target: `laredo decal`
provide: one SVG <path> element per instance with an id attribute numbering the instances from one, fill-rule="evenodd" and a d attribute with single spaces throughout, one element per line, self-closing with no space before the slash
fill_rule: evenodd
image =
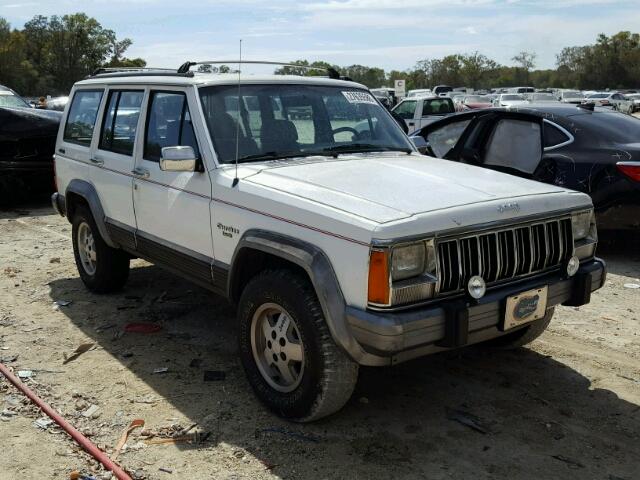
<path id="1" fill-rule="evenodd" d="M 238 234 L 240 233 L 239 229 L 236 228 L 232 226 L 229 226 L 218 223 L 217 228 L 222 231 L 222 235 L 227 237 L 232 238 L 234 234 Z"/>

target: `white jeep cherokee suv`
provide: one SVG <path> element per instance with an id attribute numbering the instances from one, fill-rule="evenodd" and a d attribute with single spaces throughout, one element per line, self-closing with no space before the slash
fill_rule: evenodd
<path id="1" fill-rule="evenodd" d="M 55 154 L 58 193 L 53 196 L 53 206 L 72 223 L 74 254 L 80 276 L 88 288 L 97 293 L 119 290 L 127 279 L 130 259 L 137 256 L 166 268 L 237 304 L 241 361 L 257 397 L 278 414 L 297 421 L 311 421 L 338 411 L 351 398 L 360 365 L 375 366 L 391 365 L 423 355 L 481 342 L 499 346 L 520 346 L 539 336 L 550 322 L 555 305 L 583 305 L 605 281 L 605 264 L 594 256 L 597 240 L 591 201 L 587 195 L 477 167 L 420 155 L 394 120 L 363 85 L 339 78 L 284 76 L 252 76 L 193 74 L 187 67 L 174 72 L 151 71 L 98 73 L 74 85 L 58 135 Z"/>

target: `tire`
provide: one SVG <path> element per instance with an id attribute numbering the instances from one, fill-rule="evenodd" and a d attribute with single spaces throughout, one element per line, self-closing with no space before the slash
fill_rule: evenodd
<path id="1" fill-rule="evenodd" d="M 126 282 L 129 272 L 129 255 L 124 251 L 110 247 L 106 244 L 100 234 L 94 219 L 88 208 L 84 206 L 78 206 L 75 212 L 72 223 L 72 241 L 75 260 L 81 279 L 90 291 L 97 293 L 110 293 L 121 289 Z"/>
<path id="2" fill-rule="evenodd" d="M 351 397 L 358 377 L 358 364 L 350 360 L 332 339 L 316 294 L 306 277 L 287 269 L 262 271 L 249 281 L 241 295 L 238 311 L 239 328 L 238 339 L 241 360 L 248 380 L 258 398 L 271 410 L 282 417 L 299 422 L 310 422 L 332 414 L 341 409 Z"/>
<path id="3" fill-rule="evenodd" d="M 530 343 L 541 335 L 549 325 L 554 313 L 554 308 L 552 307 L 546 311 L 546 313 L 544 317 L 531 323 L 531 324 L 526 327 L 480 344 L 480 345 L 494 348 L 507 350 L 520 348 Z"/>

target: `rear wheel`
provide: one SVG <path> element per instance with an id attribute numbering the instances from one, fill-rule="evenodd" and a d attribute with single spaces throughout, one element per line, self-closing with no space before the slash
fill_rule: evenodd
<path id="1" fill-rule="evenodd" d="M 81 278 L 87 287 L 92 291 L 98 293 L 108 293 L 121 289 L 128 277 L 130 256 L 124 251 L 108 246 L 101 237 L 94 219 L 89 209 L 84 206 L 79 206 L 74 213 L 72 225 L 72 236 L 75 261 Z"/>
<path id="2" fill-rule="evenodd" d="M 239 321 L 239 347 L 242 363 L 248 379 L 258 398 L 270 409 L 279 415 L 292 420 L 303 422 L 313 421 L 338 411 L 350 398 L 357 380 L 358 365 L 352 361 L 337 347 L 330 334 L 314 290 L 306 278 L 293 271 L 284 269 L 262 271 L 248 283 L 241 296 L 238 313 Z"/>
<path id="3" fill-rule="evenodd" d="M 550 308 L 546 312 L 545 316 L 542 318 L 533 322 L 526 327 L 483 343 L 480 345 L 502 349 L 512 349 L 519 348 L 528 344 L 539 337 L 547 328 L 554 314 L 554 308 Z"/>

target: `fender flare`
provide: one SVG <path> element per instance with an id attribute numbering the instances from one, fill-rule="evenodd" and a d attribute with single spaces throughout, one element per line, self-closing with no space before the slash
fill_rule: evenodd
<path id="1" fill-rule="evenodd" d="M 115 248 L 119 247 L 110 237 L 106 224 L 106 217 L 104 213 L 98 193 L 93 185 L 86 181 L 78 179 L 73 179 L 69 184 L 65 192 L 65 196 L 67 215 L 72 208 L 69 201 L 69 193 L 75 194 L 83 198 L 87 203 L 97 226 L 100 234 L 103 239 L 110 247 Z M 69 215 L 68 219 L 71 223 L 73 220 Z"/>
<path id="2" fill-rule="evenodd" d="M 345 300 L 337 278 L 330 261 L 326 254 L 316 246 L 298 239 L 277 233 L 264 230 L 252 229 L 245 232 L 236 247 L 232 260 L 230 273 L 227 286 L 228 298 L 232 298 L 232 288 L 238 267 L 236 260 L 242 249 L 254 249 L 275 256 L 301 267 L 308 275 L 319 301 L 327 324 L 334 341 L 351 359 L 360 364 L 373 365 L 387 365 L 388 361 L 364 351 L 353 335 L 347 321 Z"/>

